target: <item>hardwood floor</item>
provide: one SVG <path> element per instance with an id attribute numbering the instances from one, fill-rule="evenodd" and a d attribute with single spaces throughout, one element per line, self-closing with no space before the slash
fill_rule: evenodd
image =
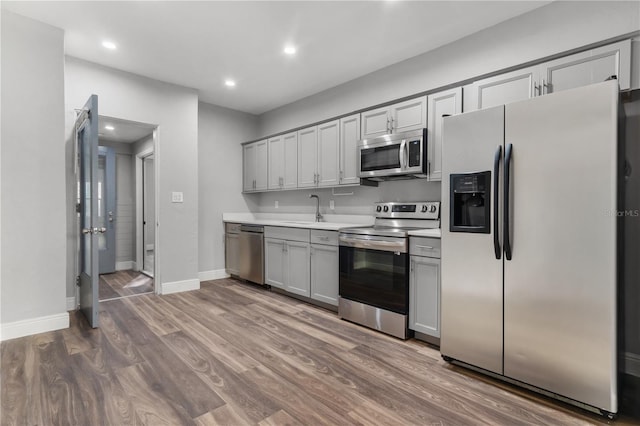
<path id="1" fill-rule="evenodd" d="M 79 312 L 72 313 L 70 329 L 6 341 L 1 344 L 2 380 L 1 425 L 127 425 L 131 424 L 210 425 L 357 424 L 372 425 L 563 424 L 606 424 L 604 419 L 443 362 L 436 349 L 416 340 L 402 341 L 338 319 L 336 314 L 264 289 L 227 279 L 202 283 L 202 290 L 163 296 L 152 294 L 101 302 L 100 329 L 91 330 Z M 616 424 L 633 423 L 623 419 Z"/>
<path id="2" fill-rule="evenodd" d="M 99 275 L 99 300 L 102 301 L 139 294 L 150 293 L 154 291 L 154 282 L 152 278 L 140 272 L 129 270 L 123 270 L 114 273 Z"/>

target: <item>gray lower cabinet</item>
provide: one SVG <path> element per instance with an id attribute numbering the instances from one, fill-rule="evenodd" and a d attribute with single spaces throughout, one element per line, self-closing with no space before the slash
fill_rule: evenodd
<path id="1" fill-rule="evenodd" d="M 409 328 L 415 331 L 434 338 L 440 339 L 440 239 L 422 238 L 410 238 L 410 263 Z"/>
<path id="2" fill-rule="evenodd" d="M 294 294 L 310 297 L 310 231 L 306 229 L 281 227 L 271 227 L 265 227 L 265 238 L 264 242 L 265 250 L 265 283 L 272 286 Z"/>
<path id="3" fill-rule="evenodd" d="M 295 295 L 304 296 L 317 301 L 334 306 L 338 306 L 338 277 L 339 273 L 338 254 L 338 231 L 313 230 L 297 228 L 275 227 L 265 227 L 265 283 L 274 287 Z"/>
<path id="4" fill-rule="evenodd" d="M 315 244 L 311 244 L 311 298 L 334 306 L 338 306 L 338 288 L 339 266 L 339 250 L 338 246 Z"/>
<path id="5" fill-rule="evenodd" d="M 231 275 L 239 275 L 240 255 L 239 240 L 240 224 L 230 223 L 225 223 L 225 268 L 227 273 Z"/>

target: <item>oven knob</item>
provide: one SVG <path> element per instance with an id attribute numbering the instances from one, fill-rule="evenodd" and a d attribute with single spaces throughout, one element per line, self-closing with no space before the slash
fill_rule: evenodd
<path id="1" fill-rule="evenodd" d="M 422 213 L 427 212 L 428 207 L 427 205 L 423 205 L 421 211 L 424 212 Z"/>
<path id="2" fill-rule="evenodd" d="M 436 212 L 436 207 L 435 205 L 431 205 L 430 208 L 430 212 Z"/>
<path id="3" fill-rule="evenodd" d="M 376 209 L 377 212 L 381 212 L 382 208 L 381 206 L 377 206 Z"/>
<path id="4" fill-rule="evenodd" d="M 389 208 L 388 206 L 384 206 L 383 210 L 385 211 L 383 212 L 388 212 Z"/>

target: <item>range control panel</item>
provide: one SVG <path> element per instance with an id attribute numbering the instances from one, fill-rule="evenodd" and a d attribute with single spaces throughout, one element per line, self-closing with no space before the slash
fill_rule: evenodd
<path id="1" fill-rule="evenodd" d="M 377 218 L 391 218 L 414 219 L 439 219 L 440 211 L 440 202 L 432 202 L 426 201 L 424 202 L 387 202 L 375 203 L 374 211 Z"/>

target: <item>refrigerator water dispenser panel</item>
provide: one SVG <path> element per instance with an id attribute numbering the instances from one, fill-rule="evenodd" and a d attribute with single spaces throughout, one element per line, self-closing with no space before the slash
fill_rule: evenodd
<path id="1" fill-rule="evenodd" d="M 484 171 L 484 172 L 460 174 L 450 174 L 450 193 L 450 232 L 457 232 L 480 233 L 489 234 L 491 231 L 490 224 L 491 206 L 491 193 L 490 189 L 491 177 L 491 171 Z"/>

